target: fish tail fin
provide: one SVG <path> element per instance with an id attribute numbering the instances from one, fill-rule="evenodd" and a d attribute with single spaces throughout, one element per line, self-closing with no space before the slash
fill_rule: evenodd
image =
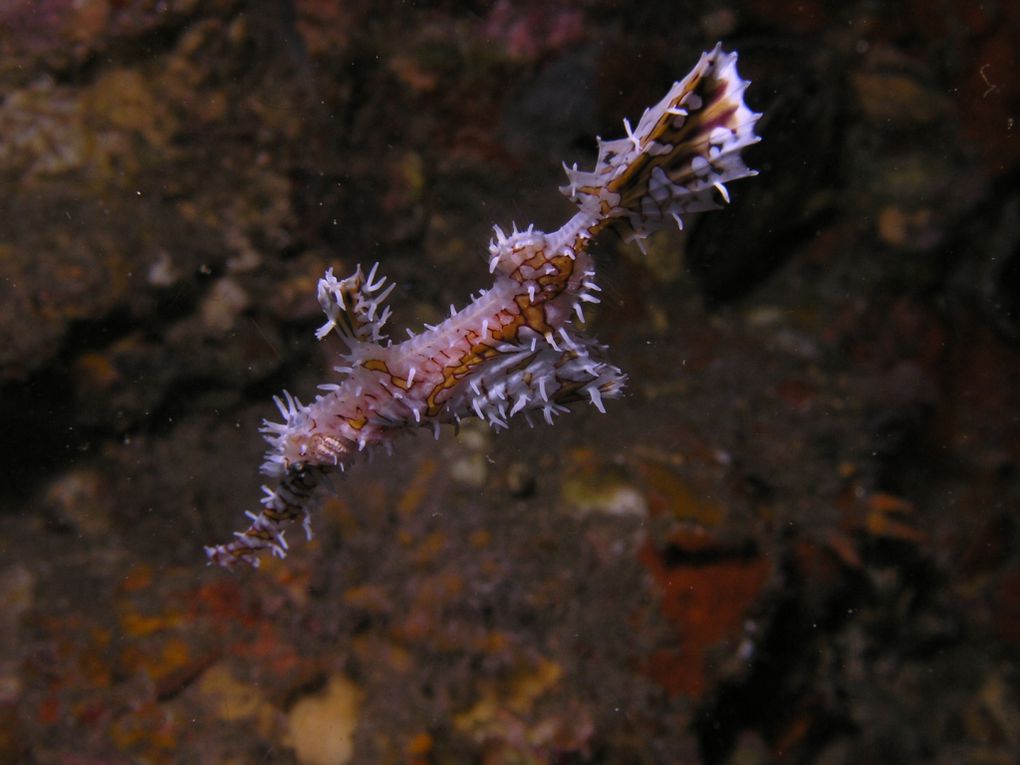
<path id="1" fill-rule="evenodd" d="M 599 152 L 595 170 L 587 172 L 565 167 L 569 182 L 559 190 L 602 225 L 617 225 L 626 241 L 641 240 L 674 220 L 682 229 L 684 214 L 718 208 L 730 198 L 725 183 L 757 174 L 742 160 L 741 151 L 761 139 L 753 130 L 760 115 L 746 106 L 743 93 L 749 83 L 739 77 L 736 66 L 737 54 L 723 52 L 719 44 L 711 51 L 703 54 L 697 65 L 682 81 L 676 82 L 664 98 L 644 113 L 634 129 L 624 120 L 627 137 L 611 141 L 599 141 Z"/>

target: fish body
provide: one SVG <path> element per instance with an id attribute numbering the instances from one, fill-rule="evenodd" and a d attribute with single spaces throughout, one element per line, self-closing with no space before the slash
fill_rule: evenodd
<path id="1" fill-rule="evenodd" d="M 311 538 L 310 516 L 320 486 L 331 472 L 344 471 L 363 451 L 391 447 L 397 437 L 420 428 L 432 429 L 438 439 L 439 426 L 477 417 L 502 430 L 515 418 L 550 422 L 575 402 L 588 401 L 603 413 L 605 400 L 621 396 L 627 377 L 605 359 L 605 348 L 583 331 L 585 305 L 599 302 L 595 268 L 588 244 L 609 226 L 643 247 L 643 240 L 670 222 L 682 227 L 685 214 L 718 208 L 730 200 L 726 183 L 756 174 L 744 164 L 740 151 L 759 140 L 753 129 L 759 116 L 746 106 L 743 95 L 748 83 L 737 75 L 735 53 L 726 53 L 717 45 L 683 80 L 676 82 L 660 102 L 646 110 L 634 128 L 625 120 L 625 138 L 599 142 L 598 159 L 592 172 L 565 167 L 569 183 L 560 189 L 579 209 L 560 229 L 548 234 L 531 228 L 506 234 L 497 226 L 489 248 L 489 268 L 494 283 L 441 323 L 399 343 L 390 342 L 384 330 L 391 311 L 385 301 L 393 287 L 373 267 L 367 275 L 360 269 L 341 281 L 329 269 L 318 284 L 318 298 L 328 321 L 316 332 L 319 340 L 335 332 L 347 346 L 335 368 L 337 376 L 307 405 L 287 393 L 276 399 L 283 422 L 264 422 L 263 431 L 269 446 L 262 470 L 269 478 L 260 511 L 248 513 L 251 525 L 226 544 L 205 548 L 210 562 L 230 567 L 242 562 L 257 566 L 263 550 L 284 557 L 287 527 L 300 521 Z"/>

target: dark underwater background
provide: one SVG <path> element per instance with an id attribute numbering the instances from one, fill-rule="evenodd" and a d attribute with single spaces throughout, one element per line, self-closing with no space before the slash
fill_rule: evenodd
<path id="1" fill-rule="evenodd" d="M 306 0 L 0 0 L 0 762 L 69 765 L 209 763 L 574 765 L 580 763 L 715 765 L 909 763 L 1014 765 L 1020 748 L 1020 246 L 1020 8 L 1013 2 L 670 1 L 390 2 Z M 596 135 L 615 139 L 718 41 L 737 52 L 764 140 L 745 154 L 760 175 L 731 184 L 732 205 L 653 238 L 648 256 L 608 234 L 595 245 L 604 302 L 588 313 L 589 329 L 630 377 L 626 397 L 530 429 L 522 421 L 500 436 L 478 424 L 409 439 L 349 471 L 313 519 L 314 542 L 292 533 L 290 556 L 236 574 L 206 567 L 202 546 L 226 540 L 260 499 L 261 418 L 276 416 L 271 396 L 285 388 L 307 400 L 330 375 L 337 347 L 317 342 L 316 280 L 330 265 L 341 275 L 376 262 L 395 281 L 393 335 L 439 319 L 489 280 L 485 258 L 492 224 L 558 227 L 570 214 L 560 162 L 593 164 Z"/>

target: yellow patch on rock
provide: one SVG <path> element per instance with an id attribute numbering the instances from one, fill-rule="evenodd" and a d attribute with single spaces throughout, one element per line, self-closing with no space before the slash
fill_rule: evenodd
<path id="1" fill-rule="evenodd" d="M 259 728 L 264 733 L 270 730 L 276 713 L 257 686 L 239 681 L 225 664 L 220 663 L 210 667 L 202 676 L 198 684 L 199 693 L 211 703 L 216 715 L 224 721 L 233 721 L 255 719 Z"/>
<path id="2" fill-rule="evenodd" d="M 454 725 L 457 730 L 473 736 L 477 740 L 484 740 L 491 736 L 497 736 L 507 723 L 507 714 L 517 718 L 525 718 L 531 715 L 536 701 L 552 690 L 562 677 L 563 671 L 560 665 L 550 660 L 542 659 L 535 667 L 519 671 L 505 683 L 496 684 L 486 689 L 476 704 L 454 718 Z"/>
<path id="3" fill-rule="evenodd" d="M 343 676 L 333 676 L 322 691 L 297 702 L 291 710 L 288 719 L 289 733 L 285 742 L 294 749 L 298 760 L 303 765 L 344 765 L 351 760 L 353 752 L 353 734 L 357 724 L 362 695 L 361 690 Z"/>

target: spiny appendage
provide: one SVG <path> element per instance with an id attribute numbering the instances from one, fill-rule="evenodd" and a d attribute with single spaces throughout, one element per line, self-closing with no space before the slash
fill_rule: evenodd
<path id="1" fill-rule="evenodd" d="M 327 472 L 327 468 L 298 466 L 291 469 L 275 488 L 262 487 L 266 495 L 262 500 L 262 507 L 259 513 L 246 512 L 252 523 L 245 532 L 235 532 L 235 539 L 229 543 L 205 548 L 209 563 L 231 568 L 241 562 L 255 567 L 259 566 L 261 552 L 269 548 L 276 557 L 284 558 L 288 547 L 284 536 L 286 528 L 298 519 L 302 521 L 307 538 L 311 540 L 310 512 L 314 504 L 314 495 Z"/>
<path id="2" fill-rule="evenodd" d="M 523 231 L 518 230 L 515 222 L 508 236 L 499 225 L 493 225 L 494 237 L 489 244 L 489 273 L 499 272 L 509 276 L 519 269 L 522 264 L 538 255 L 543 262 L 547 257 L 546 233 L 535 229 L 533 224 Z"/>
<path id="3" fill-rule="evenodd" d="M 539 413 L 551 425 L 554 416 L 566 412 L 570 404 L 580 401 L 589 401 L 604 414 L 603 399 L 619 397 L 622 393 L 626 378 L 620 370 L 603 359 L 604 347 L 567 324 L 563 324 L 555 333 L 543 336 L 527 327 L 521 329 L 512 343 L 503 343 L 498 348 L 498 355 L 472 374 L 465 385 L 459 387 L 446 405 L 457 420 L 474 415 L 496 429 L 509 428 L 509 420 L 519 413 L 532 426 L 531 413 Z"/>
<path id="4" fill-rule="evenodd" d="M 384 289 L 386 277 L 375 278 L 379 263 L 375 263 L 366 278 L 359 264 L 354 274 L 341 280 L 335 278 L 331 267 L 318 282 L 317 297 L 327 317 L 327 321 L 315 334 L 320 341 L 334 329 L 347 341 L 381 343 L 387 338 L 381 331 L 391 312 L 385 301 L 394 287 L 393 283 Z"/>
<path id="5" fill-rule="evenodd" d="M 543 415 L 547 423 L 552 423 L 552 414 L 565 412 L 570 404 L 581 401 L 588 401 L 601 413 L 605 414 L 604 399 L 621 397 L 627 378 L 619 368 L 602 360 L 606 348 L 590 337 L 566 325 L 559 329 L 559 343 L 552 346 L 551 350 L 558 355 L 547 377 L 557 387 L 549 396 L 552 406 L 543 405 Z M 539 394 L 545 398 L 545 392 L 540 389 Z"/>
<path id="6" fill-rule="evenodd" d="M 753 130 L 760 115 L 751 111 L 744 102 L 744 93 L 749 83 L 740 78 L 736 68 L 737 54 L 724 52 L 718 44 L 712 52 L 704 53 L 695 68 L 656 105 L 645 110 L 635 129 L 624 119 L 626 138 L 610 141 L 599 140 L 599 154 L 594 171 L 588 172 L 565 166 L 569 183 L 560 190 L 586 212 L 605 223 L 619 223 L 625 239 L 640 241 L 672 219 L 683 228 L 683 214 L 718 208 L 730 199 L 725 183 L 757 174 L 746 166 L 739 152 L 760 139 Z"/>
<path id="7" fill-rule="evenodd" d="M 261 468 L 261 472 L 276 479 L 280 479 L 285 476 L 294 464 L 308 461 L 308 440 L 295 441 L 294 436 L 306 433 L 309 429 L 310 419 L 309 408 L 298 399 L 285 390 L 281 397 L 275 395 L 273 399 L 283 419 L 282 423 L 264 419 L 260 431 L 270 447 L 267 451 L 265 460 Z"/>

